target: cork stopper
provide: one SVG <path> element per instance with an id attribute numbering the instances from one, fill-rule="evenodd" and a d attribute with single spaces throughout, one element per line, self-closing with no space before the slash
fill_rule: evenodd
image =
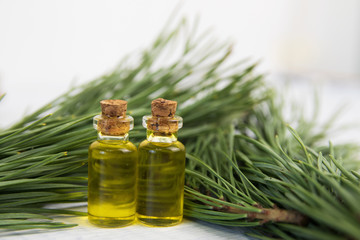
<path id="1" fill-rule="evenodd" d="M 132 119 L 130 116 L 126 116 L 127 102 L 123 100 L 100 100 L 102 115 L 97 118 L 97 128 L 103 135 L 116 136 L 127 134 L 129 132 Z"/>
<path id="2" fill-rule="evenodd" d="M 124 117 L 126 116 L 127 106 L 127 102 L 123 100 L 103 100 L 101 101 L 100 102 L 102 111 L 102 115 L 104 115 L 108 117 Z"/>
<path id="3" fill-rule="evenodd" d="M 177 131 L 179 127 L 177 118 L 174 118 L 175 116 L 176 111 L 177 103 L 176 101 L 167 100 L 162 98 L 159 98 L 152 101 L 151 106 L 152 112 L 152 116 L 149 118 L 147 118 L 147 129 L 162 133 L 169 134 L 177 132 Z"/>
<path id="4" fill-rule="evenodd" d="M 177 104 L 177 102 L 175 101 L 167 100 L 162 98 L 158 98 L 158 99 L 153 100 L 151 104 L 152 114 L 152 116 L 157 117 L 174 117 L 175 115 Z"/>

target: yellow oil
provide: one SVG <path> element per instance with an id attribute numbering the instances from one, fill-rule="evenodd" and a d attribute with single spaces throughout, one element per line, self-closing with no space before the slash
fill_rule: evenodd
<path id="1" fill-rule="evenodd" d="M 128 225 L 135 221 L 136 211 L 136 185 L 137 163 L 137 150 L 135 145 L 128 141 L 120 140 L 98 140 L 91 144 L 89 151 L 88 174 L 88 218 L 91 223 L 101 227 L 120 227 Z"/>
<path id="2" fill-rule="evenodd" d="M 137 217 L 138 221 L 149 226 L 170 226 L 175 225 L 181 222 L 183 217 L 183 200 L 184 182 L 185 160 L 185 146 L 179 141 L 168 143 L 150 142 L 146 140 L 139 145 L 138 180 L 138 190 Z"/>

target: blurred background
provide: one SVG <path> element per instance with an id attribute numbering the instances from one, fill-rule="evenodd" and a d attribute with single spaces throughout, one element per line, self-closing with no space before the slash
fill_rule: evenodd
<path id="1" fill-rule="evenodd" d="M 221 40 L 228 40 L 234 42 L 234 53 L 237 59 L 249 57 L 255 60 L 261 60 L 261 71 L 268 73 L 268 82 L 282 82 L 287 79 L 297 82 L 300 90 L 303 82 L 324 85 L 325 92 L 323 102 L 332 106 L 339 102 L 357 102 L 360 89 L 360 0 L 292 0 L 256 0 L 250 1 L 228 0 L 218 1 L 204 0 L 182 1 L 156 0 L 107 1 L 73 0 L 52 1 L 44 0 L 0 0 L 0 94 L 7 93 L 0 105 L 0 127 L 6 127 L 23 116 L 25 112 L 31 112 L 67 90 L 71 86 L 91 80 L 111 70 L 125 54 L 148 46 L 163 27 L 174 10 L 178 8 L 176 18 L 187 17 L 190 23 L 199 17 L 199 32 L 211 28 L 216 36 Z M 300 99 L 309 92 L 305 90 L 300 93 Z M 357 105 L 349 110 L 360 112 Z M 295 87 L 295 93 L 299 93 Z"/>

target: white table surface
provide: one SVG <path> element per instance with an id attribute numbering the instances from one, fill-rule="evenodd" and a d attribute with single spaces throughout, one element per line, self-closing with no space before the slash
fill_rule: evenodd
<path id="1" fill-rule="evenodd" d="M 59 240 L 100 240 L 104 239 L 109 240 L 116 240 L 120 239 L 124 240 L 128 239 L 155 240 L 165 239 L 178 240 L 193 240 L 226 239 L 249 240 L 254 238 L 249 237 L 244 234 L 244 230 L 240 228 L 219 226 L 199 221 L 194 221 L 186 219 L 180 224 L 172 227 L 156 228 L 148 227 L 137 223 L 133 225 L 121 228 L 102 228 L 96 227 L 89 223 L 86 216 L 80 217 L 60 217 L 56 218 L 57 221 L 64 222 L 71 224 L 78 224 L 78 226 L 71 228 L 55 230 L 28 230 L 13 232 L 0 232 L 0 240 L 36 240 L 40 239 Z M 82 211 L 86 211 L 86 208 L 81 208 Z"/>

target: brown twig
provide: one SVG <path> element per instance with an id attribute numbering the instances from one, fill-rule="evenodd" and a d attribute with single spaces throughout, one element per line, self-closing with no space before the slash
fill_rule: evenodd
<path id="1" fill-rule="evenodd" d="M 304 215 L 299 212 L 292 210 L 280 209 L 275 204 L 273 208 L 264 208 L 259 204 L 252 205 L 262 211 L 260 212 L 255 212 L 243 210 L 235 207 L 228 206 L 222 205 L 221 207 L 217 207 L 209 205 L 214 209 L 212 210 L 219 211 L 228 213 L 243 214 L 247 214 L 247 219 L 252 220 L 261 220 L 261 224 L 269 222 L 277 222 L 290 223 L 302 226 L 306 226 L 309 221 L 308 217 Z M 207 196 L 211 196 L 210 190 L 207 190 L 206 193 Z M 201 193 L 198 188 L 192 188 L 192 189 Z M 220 197 L 219 200 L 225 201 L 225 197 Z M 212 200 L 207 199 L 208 202 Z M 204 204 L 207 205 L 209 204 Z"/>
<path id="2" fill-rule="evenodd" d="M 223 212 L 241 214 L 247 214 L 247 218 L 251 220 L 255 220 L 256 219 L 261 220 L 261 224 L 268 222 L 283 222 L 290 223 L 303 226 L 307 224 L 308 222 L 308 218 L 304 215 L 296 211 L 276 208 L 263 208 L 260 206 L 256 206 L 263 211 L 259 212 L 255 212 L 247 211 L 233 207 L 228 206 L 224 206 L 220 208 L 214 208 L 214 210 L 222 211 Z"/>

